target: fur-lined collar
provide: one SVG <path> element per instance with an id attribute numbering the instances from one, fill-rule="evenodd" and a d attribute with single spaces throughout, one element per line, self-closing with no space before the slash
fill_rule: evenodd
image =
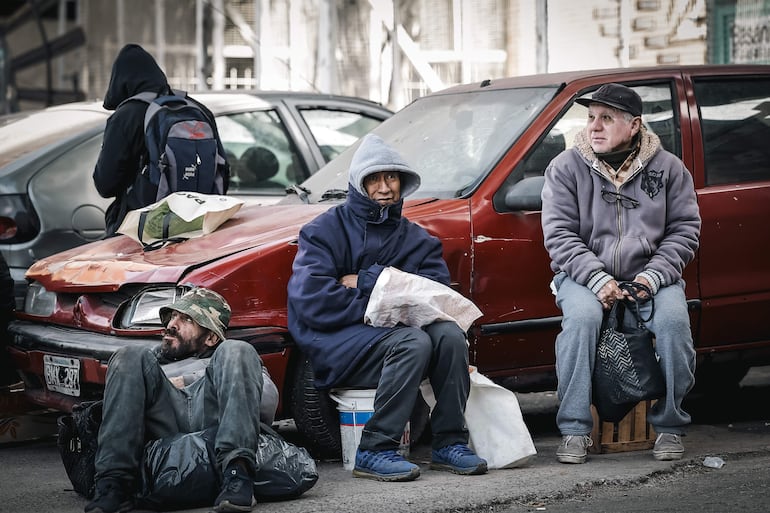
<path id="1" fill-rule="evenodd" d="M 643 124 L 640 128 L 640 148 L 636 158 L 638 164 L 632 167 L 632 173 L 643 167 L 655 154 L 661 147 L 660 139 L 657 135 L 649 131 Z M 599 158 L 591 147 L 589 139 L 586 134 L 586 130 L 581 130 L 575 137 L 575 147 L 583 158 L 592 168 L 599 169 L 598 162 Z"/>

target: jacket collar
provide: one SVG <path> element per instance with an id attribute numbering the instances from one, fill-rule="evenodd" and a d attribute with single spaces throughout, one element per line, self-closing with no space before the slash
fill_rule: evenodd
<path id="1" fill-rule="evenodd" d="M 357 191 L 355 187 L 350 184 L 346 202 L 346 206 L 355 216 L 360 218 L 369 223 L 380 224 L 390 220 L 397 223 L 401 218 L 403 202 L 403 198 L 394 204 L 388 207 L 383 207 L 373 200 Z"/>
<path id="2" fill-rule="evenodd" d="M 640 130 L 640 137 L 639 150 L 629 170 L 629 178 L 645 166 L 650 159 L 662 148 L 659 137 L 642 126 Z M 602 169 L 599 158 L 593 150 L 591 146 L 585 130 L 582 130 L 575 135 L 575 148 L 590 167 L 598 171 Z"/>

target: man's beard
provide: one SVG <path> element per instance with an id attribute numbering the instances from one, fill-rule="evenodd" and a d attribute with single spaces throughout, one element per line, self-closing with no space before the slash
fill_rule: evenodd
<path id="1" fill-rule="evenodd" d="M 172 328 L 164 331 L 164 337 L 173 337 L 177 342 L 174 346 L 172 340 L 163 339 L 160 348 L 160 354 L 164 359 L 174 361 L 186 358 L 199 353 L 204 335 L 197 339 L 186 339 L 181 336 L 176 329 Z"/>

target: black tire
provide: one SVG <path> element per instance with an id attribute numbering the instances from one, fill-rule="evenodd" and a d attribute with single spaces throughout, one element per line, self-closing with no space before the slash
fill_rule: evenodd
<path id="1" fill-rule="evenodd" d="M 314 385 L 313 370 L 308 358 L 300 354 L 293 374 L 294 379 L 291 385 L 290 400 L 291 410 L 298 432 L 306 441 L 305 446 L 315 458 L 325 460 L 337 460 L 341 459 L 342 448 L 339 423 L 339 416 L 335 404 L 329 396 L 327 391 L 318 390 Z"/>
<path id="2" fill-rule="evenodd" d="M 294 378 L 291 384 L 290 407 L 298 433 L 303 438 L 305 446 L 315 458 L 325 460 L 341 460 L 342 448 L 338 411 L 334 402 L 326 391 L 319 390 L 315 387 L 312 367 L 308 358 L 300 354 L 293 374 Z M 429 407 L 419 393 L 410 421 L 410 446 L 414 447 L 418 442 L 422 442 L 424 433 L 430 433 L 429 424 Z"/>

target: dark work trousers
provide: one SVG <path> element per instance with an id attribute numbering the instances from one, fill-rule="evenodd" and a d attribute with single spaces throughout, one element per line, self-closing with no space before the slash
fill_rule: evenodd
<path id="1" fill-rule="evenodd" d="M 129 346 L 121 347 L 109 361 L 104 397 L 103 418 L 99 433 L 96 460 L 96 480 L 109 477 L 118 479 L 131 486 L 136 486 L 145 442 L 180 433 L 192 433 L 214 426 L 218 426 L 215 442 L 215 451 L 218 465 L 224 470 L 232 459 L 240 457 L 255 465 L 258 440 L 260 399 L 263 383 L 261 359 L 252 345 L 238 340 L 226 340 L 219 344 L 203 377 L 182 389 L 177 389 L 166 377 L 154 353 L 148 348 Z M 253 465 L 249 470 L 252 474 L 256 471 Z"/>
<path id="2" fill-rule="evenodd" d="M 468 434 L 464 419 L 464 413 L 469 391 L 468 353 L 465 335 L 455 322 L 439 321 L 423 328 L 397 327 L 376 343 L 359 363 L 357 368 L 338 386 L 376 389 L 373 415 L 363 429 L 359 449 L 376 451 L 397 449 L 406 424 L 409 420 L 418 396 L 420 384 L 425 377 L 430 380 L 436 400 L 436 405 L 431 414 L 432 444 L 434 449 L 457 443 L 468 443 Z"/>

